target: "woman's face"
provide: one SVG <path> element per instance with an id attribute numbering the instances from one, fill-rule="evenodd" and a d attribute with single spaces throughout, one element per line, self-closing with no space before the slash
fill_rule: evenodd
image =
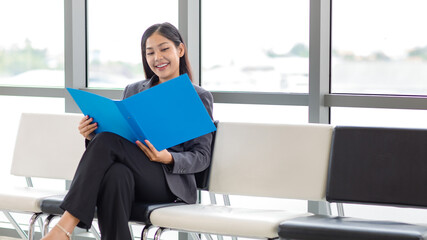
<path id="1" fill-rule="evenodd" d="M 164 82 L 179 76 L 179 63 L 180 59 L 184 54 L 184 47 L 182 43 L 177 47 L 175 45 L 172 41 L 155 32 L 147 39 L 146 44 L 146 56 L 147 62 L 150 68 L 159 78 L 160 82 Z"/>

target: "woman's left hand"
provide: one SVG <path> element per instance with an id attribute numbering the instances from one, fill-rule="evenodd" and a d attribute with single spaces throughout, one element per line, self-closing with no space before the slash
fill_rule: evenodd
<path id="1" fill-rule="evenodd" d="M 172 156 L 166 149 L 161 151 L 157 151 L 157 149 L 147 140 L 145 140 L 145 142 L 147 145 L 147 146 L 138 140 L 137 139 L 136 143 L 138 147 L 142 150 L 151 161 L 159 162 L 165 164 L 171 164 L 173 163 L 173 159 Z"/>

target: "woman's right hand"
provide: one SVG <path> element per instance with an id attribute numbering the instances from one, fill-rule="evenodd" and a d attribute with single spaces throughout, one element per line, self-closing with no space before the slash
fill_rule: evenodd
<path id="1" fill-rule="evenodd" d="M 97 128 L 98 127 L 97 123 L 92 123 L 93 119 L 94 118 L 89 118 L 89 116 L 84 116 L 80 122 L 80 123 L 78 127 L 80 134 L 84 136 L 86 139 L 91 140 L 94 135 L 94 133 L 93 133 Z"/>

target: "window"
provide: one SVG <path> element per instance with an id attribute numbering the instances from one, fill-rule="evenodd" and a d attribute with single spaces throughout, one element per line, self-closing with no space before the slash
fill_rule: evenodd
<path id="1" fill-rule="evenodd" d="M 296 124 L 308 122 L 308 107 L 304 106 L 292 106 L 270 105 L 237 104 L 232 104 L 214 103 L 214 118 L 220 121 L 236 121 L 241 122 L 264 123 L 292 123 Z"/>
<path id="2" fill-rule="evenodd" d="M 270 92 L 291 93 L 308 93 L 308 57 L 310 8 L 323 13 L 316 5 L 317 1 L 302 0 L 194 0 L 187 1 L 169 0 L 139 1 L 87 0 L 87 9 L 79 5 L 79 12 L 86 12 L 87 26 L 82 28 L 87 34 L 87 49 L 77 49 L 78 56 L 87 54 L 87 74 L 84 68 L 77 68 L 81 76 L 88 76 L 88 86 L 92 88 L 122 88 L 129 83 L 145 78 L 141 62 L 140 39 L 144 30 L 151 24 L 168 21 L 178 27 L 178 10 L 198 1 L 202 7 L 187 8 L 190 15 L 201 15 L 200 37 L 201 55 L 201 82 L 203 87 L 212 91 L 228 91 L 228 95 L 248 95 L 245 91 Z M 332 4 L 331 58 L 331 93 L 343 93 L 427 95 L 427 36 L 423 30 L 427 17 L 423 11 L 427 6 L 427 0 L 328 0 L 318 5 L 324 6 Z M 0 109 L 5 116 L 3 122 L 1 159 L 11 159 L 20 112 L 64 112 L 64 104 L 69 112 L 72 100 L 62 88 L 64 84 L 64 1 L 53 0 L 14 0 L 0 3 L 0 28 L 2 32 L 0 43 L 0 94 L 10 95 L 15 94 L 21 97 L 0 96 Z M 365 108 L 350 108 L 351 103 L 331 105 L 331 124 L 336 125 L 411 127 L 427 128 L 427 110 L 374 109 L 375 104 L 364 104 Z M 220 121 L 241 121 L 275 123 L 306 123 L 309 115 L 316 115 L 319 109 L 305 106 L 285 106 L 294 102 L 275 100 L 267 103 L 284 105 L 263 105 L 215 103 L 213 116 Z M 405 209 L 354 206 L 346 203 L 345 209 L 346 215 L 358 217 L 380 217 L 402 220 L 427 221 L 425 211 Z M 273 199 L 263 199 L 231 196 L 231 204 L 251 207 L 256 205 L 253 201 L 270 207 L 306 211 L 306 202 L 284 202 Z M 0 164 L 0 179 L 5 184 L 10 184 L 9 160 Z M 95 90 L 108 97 L 119 96 L 120 90 Z M 329 23 L 312 27 L 312 32 L 328 32 Z M 65 29 L 78 25 L 85 19 L 72 19 L 73 25 L 66 25 Z M 81 86 L 79 80 L 70 78 L 67 83 Z M 32 86 L 40 88 L 14 88 L 11 92 L 9 86 Z M 71 4 L 65 4 L 65 12 L 72 13 Z M 85 42 L 85 36 L 77 34 L 78 41 Z M 321 55 L 321 49 L 309 49 L 315 54 Z M 68 60 L 76 61 L 78 57 L 66 55 Z M 193 34 L 195 29 L 189 24 L 188 32 Z M 245 103 L 247 98 L 239 98 L 236 102 Z M 405 101 L 412 96 L 399 96 Z M 321 68 L 323 72 L 329 73 L 329 69 Z M 22 97 L 35 94 L 40 97 Z M 59 87 L 45 91 L 46 87 Z M 1 214 L 0 221 L 7 221 Z M 369 102 L 369 97 L 360 97 Z M 20 184 L 26 183 L 20 178 Z"/>
<path id="3" fill-rule="evenodd" d="M 135 1 L 129 0 L 118 1 L 108 0 L 87 0 L 88 9 L 88 87 L 101 88 L 123 88 L 128 84 L 136 81 L 145 79 L 142 64 L 140 43 L 143 32 L 150 26 L 157 23 L 168 22 L 178 27 L 178 0 Z"/>
<path id="4" fill-rule="evenodd" d="M 427 7 L 427 2 L 423 0 L 394 1 L 382 0 L 334 0 L 332 8 L 332 49 L 331 74 L 332 78 L 331 87 L 333 93 L 356 93 L 379 94 L 408 94 L 423 95 L 427 94 L 427 43 L 427 33 L 423 30 L 427 17 L 424 11 Z"/>
<path id="5" fill-rule="evenodd" d="M 0 27 L 2 31 L 0 45 L 0 85 L 29 86 L 40 86 L 59 87 L 64 86 L 64 5 L 63 1 L 51 0 L 33 1 L 29 0 L 18 0 L 14 1 L 0 2 Z"/>
<path id="6" fill-rule="evenodd" d="M 401 109 L 397 110 L 393 109 L 364 108 L 352 108 L 332 107 L 331 110 L 331 124 L 336 125 L 370 126 L 387 127 L 417 128 L 427 128 L 427 110 L 405 110 Z"/>
<path id="7" fill-rule="evenodd" d="M 201 42 L 202 49 L 201 56 L 202 86 L 208 90 L 231 91 L 295 92 L 308 93 L 308 63 L 309 23 L 309 1 L 293 0 L 267 0 L 263 1 L 253 0 L 237 0 L 233 1 L 223 0 L 208 0 L 201 2 L 202 13 Z"/>

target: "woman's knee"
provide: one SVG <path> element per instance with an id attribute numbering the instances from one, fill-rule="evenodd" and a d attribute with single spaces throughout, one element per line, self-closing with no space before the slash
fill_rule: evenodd
<path id="1" fill-rule="evenodd" d="M 99 142 L 104 143 L 116 142 L 117 141 L 121 138 L 120 136 L 114 133 L 108 132 L 102 132 L 97 134 L 96 134 L 94 138 L 91 141 L 91 143 Z"/>
<path id="2" fill-rule="evenodd" d="M 134 185 L 134 177 L 132 172 L 128 167 L 123 164 L 119 163 L 115 163 L 111 165 L 111 166 L 107 171 L 104 176 L 103 181 L 103 185 L 110 187 L 119 187 L 119 188 L 128 186 L 128 187 L 133 189 Z"/>
<path id="3" fill-rule="evenodd" d="M 123 138 L 116 134 L 109 132 L 102 132 L 95 135 L 95 136 L 90 142 L 86 150 L 87 151 L 95 152 L 97 154 L 101 153 L 118 152 L 118 151 L 121 147 L 121 142 Z"/>

